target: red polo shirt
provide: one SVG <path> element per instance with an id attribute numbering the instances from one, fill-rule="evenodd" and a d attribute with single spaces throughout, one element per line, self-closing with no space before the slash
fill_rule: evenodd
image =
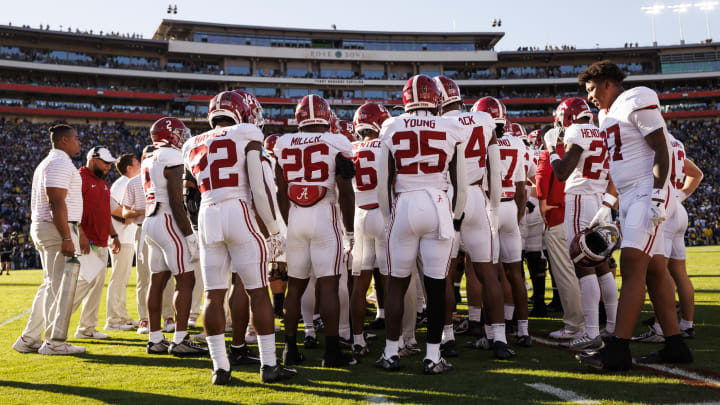
<path id="1" fill-rule="evenodd" d="M 82 181 L 83 213 L 81 223 L 82 229 L 88 239 L 93 245 L 101 247 L 107 247 L 111 223 L 110 198 L 110 188 L 107 182 L 99 178 L 89 169 L 85 165 L 79 169 Z"/>
<path id="2" fill-rule="evenodd" d="M 547 205 L 554 205 L 559 207 L 548 211 L 546 215 L 546 222 L 548 227 L 552 227 L 564 222 L 565 201 L 565 182 L 558 181 L 552 170 L 549 159 L 549 153 L 545 149 L 540 155 L 536 172 L 536 187 L 539 200 L 546 200 Z M 565 149 L 563 142 L 558 142 L 556 147 L 558 156 L 562 159 Z"/>

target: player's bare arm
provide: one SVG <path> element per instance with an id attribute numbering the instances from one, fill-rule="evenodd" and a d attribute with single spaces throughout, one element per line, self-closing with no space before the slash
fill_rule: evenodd
<path id="1" fill-rule="evenodd" d="M 462 145 L 456 145 L 455 152 L 449 168 L 450 178 L 454 191 L 452 204 L 454 215 L 454 219 L 459 219 L 462 217 L 466 202 L 467 196 L 467 189 L 468 187 L 466 177 L 465 159 Z"/>
<path id="2" fill-rule="evenodd" d="M 163 172 L 164 175 L 167 180 L 167 184 L 170 208 L 174 217 L 176 223 L 180 229 L 184 236 L 192 235 L 193 231 L 184 209 L 183 198 L 183 180 L 182 182 L 183 167 L 180 165 L 172 167 L 166 167 Z"/>
<path id="3" fill-rule="evenodd" d="M 277 198 L 279 209 L 285 223 L 288 223 L 289 204 L 288 193 L 288 186 L 282 169 L 280 164 L 277 164 L 275 168 L 275 175 L 277 186 Z"/>
<path id="4" fill-rule="evenodd" d="M 583 150 L 580 146 L 576 144 L 568 143 L 566 147 L 566 151 L 562 159 L 553 159 L 551 162 L 551 166 L 557 179 L 562 182 L 566 181 L 567 179 L 576 167 L 581 157 Z M 548 150 L 552 149 L 551 154 L 555 151 L 554 147 L 548 145 Z"/>
<path id="5" fill-rule="evenodd" d="M 264 179 L 262 164 L 260 158 L 262 146 L 260 142 L 253 141 L 248 143 L 245 150 L 247 158 L 246 168 L 252 194 L 253 202 L 259 216 L 270 234 L 275 236 L 279 231 L 275 219 Z"/>
<path id="6" fill-rule="evenodd" d="M 703 178 L 703 173 L 691 160 L 686 158 L 684 161 L 684 168 L 686 176 L 683 186 L 681 190 L 686 198 L 688 197 L 696 190 Z"/>
<path id="7" fill-rule="evenodd" d="M 355 197 L 352 185 L 352 179 L 355 174 L 355 166 L 351 159 L 347 159 L 338 154 L 336 159 L 337 165 L 337 169 L 336 182 L 339 194 L 338 198 L 345 228 L 347 232 L 354 232 L 354 217 Z"/>
<path id="8" fill-rule="evenodd" d="M 669 154 L 667 146 L 666 139 L 663 128 L 659 128 L 646 136 L 645 135 L 645 140 L 649 146 L 655 153 L 653 167 L 653 174 L 654 178 L 653 187 L 655 189 L 662 189 L 665 185 L 667 179 L 669 168 Z"/>

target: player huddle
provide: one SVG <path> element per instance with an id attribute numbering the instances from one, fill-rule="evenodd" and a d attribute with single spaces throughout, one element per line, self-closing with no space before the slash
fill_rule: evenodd
<path id="1" fill-rule="evenodd" d="M 382 104 L 366 103 L 357 110 L 352 123 L 338 120 L 325 100 L 314 94 L 302 98 L 295 111 L 299 132 L 266 137 L 262 133 L 262 108 L 253 95 L 240 90 L 221 92 L 210 101 L 208 120 L 212 130 L 188 139 L 189 131 L 179 119 L 162 118 L 150 128 L 155 149 L 141 163 L 147 207 L 143 228 L 152 275 L 148 303 L 151 324 L 147 352 L 212 356 L 214 384 L 228 384 L 231 365 L 253 363 L 243 339 L 249 310 L 259 346 L 262 381 L 271 382 L 291 378 L 297 371 L 287 367 L 304 361 L 296 339 L 300 316 L 305 321 L 305 347 L 317 346 L 316 327 L 325 329 L 323 367 L 351 366 L 369 353 L 368 342 L 375 336 L 364 331 L 366 294 L 374 276 L 378 298 L 384 305 L 386 344 L 375 365 L 388 371 L 399 370 L 402 356 L 419 352 L 414 337 L 419 294 L 426 305 L 427 344 L 423 367 L 425 374 L 441 374 L 453 368 L 446 358 L 458 356 L 453 325 L 455 267 L 467 266 L 470 325 L 478 339 L 471 345 L 491 350 L 498 360 L 514 356 L 506 336 L 515 334 L 517 346 L 531 347 L 527 290 L 522 265 L 524 255 L 533 274 L 543 254 L 543 201 L 539 201 L 534 175 L 544 160 L 558 181 L 564 181 L 566 250 L 582 287 L 585 330 L 553 336 L 569 340 L 568 348 L 600 351 L 578 355 L 581 361 L 601 369 L 627 369 L 629 358 L 627 343 L 644 298 L 645 274 L 667 346 L 647 361 L 690 361 L 690 352 L 678 335 L 678 320 L 667 314 L 668 280 L 656 281 L 667 273 L 661 235 L 665 219 L 683 206 L 675 201 L 683 186 L 681 144 L 667 135 L 656 94 L 644 87 L 619 92 L 622 79 L 601 70 L 593 76 L 590 67 L 584 79 L 591 100 L 600 108 L 600 129 L 593 124 L 593 114 L 583 98 L 565 99 L 556 110 L 554 129 L 527 134 L 520 124 L 509 123 L 504 103 L 492 97 L 481 98 L 466 112 L 459 88 L 449 77 L 412 76 L 402 90 L 405 113 L 393 118 Z M 284 307 L 285 346 L 281 366 L 276 359 L 273 308 L 267 292 L 269 266 L 272 280 L 288 279 Z M 191 341 L 186 331 L 196 273 L 200 271 L 206 295 L 203 321 L 208 349 Z M 176 278 L 176 328 L 172 343 L 165 342 L 161 328 L 162 291 L 171 274 Z M 624 316 L 617 309 L 617 286 L 606 260 L 615 248 L 622 248 L 623 294 L 634 297 Z M 225 347 L 226 303 L 229 299 L 234 335 L 229 357 Z M 599 330 L 598 308 L 601 298 L 607 312 L 607 327 Z M 685 260 L 673 238 L 666 257 Z M 609 210 L 619 201 L 619 229 L 611 219 Z M 674 171 L 668 175 L 671 153 Z M 322 322 L 312 320 L 317 311 Z"/>

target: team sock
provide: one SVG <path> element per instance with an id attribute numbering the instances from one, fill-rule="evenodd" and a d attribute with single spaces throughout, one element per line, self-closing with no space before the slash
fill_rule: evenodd
<path id="1" fill-rule="evenodd" d="M 275 333 L 265 335 L 258 335 L 258 346 L 260 354 L 261 366 L 267 365 L 272 367 L 277 364 L 275 342 Z"/>
<path id="2" fill-rule="evenodd" d="M 392 340 L 386 339 L 386 345 L 384 350 L 384 354 L 383 354 L 386 359 L 390 359 L 392 356 L 396 356 L 398 355 L 399 345 L 399 340 Z"/>
<path id="3" fill-rule="evenodd" d="M 213 364 L 213 370 L 224 369 L 222 370 L 230 371 L 230 365 L 225 346 L 225 334 L 217 334 L 219 335 L 207 336 L 206 340 L 210 354 Z"/>
<path id="4" fill-rule="evenodd" d="M 656 321 L 653 326 L 654 329 L 656 333 L 664 337 L 663 332 L 661 325 Z"/>
<path id="5" fill-rule="evenodd" d="M 504 304 L 504 319 L 507 320 L 512 320 L 514 312 L 515 306 L 511 304 Z"/>
<path id="6" fill-rule="evenodd" d="M 366 345 L 365 338 L 364 340 L 364 336 L 361 332 L 361 334 L 357 334 L 353 335 L 353 343 L 365 347 Z"/>
<path id="7" fill-rule="evenodd" d="M 445 343 L 452 340 L 455 340 L 454 333 L 453 324 L 451 323 L 452 324 L 444 325 L 443 330 L 442 336 L 441 343 Z"/>
<path id="8" fill-rule="evenodd" d="M 679 323 L 680 329 L 683 331 L 693 328 L 693 321 L 688 321 L 684 319 L 681 319 Z"/>
<path id="9" fill-rule="evenodd" d="M 518 327 L 517 336 L 525 336 L 529 335 L 528 326 L 528 320 L 526 319 L 524 320 L 518 320 L 517 323 Z"/>
<path id="10" fill-rule="evenodd" d="M 600 289 L 596 274 L 590 274 L 580 278 L 581 296 L 582 306 L 585 317 L 585 331 L 587 336 L 592 339 L 596 338 L 599 334 L 599 313 L 598 304 L 600 300 Z"/>
<path id="11" fill-rule="evenodd" d="M 428 343 L 427 342 L 426 355 L 425 359 L 429 359 L 435 363 L 439 362 L 441 357 L 440 354 L 440 344 Z"/>
<path id="12" fill-rule="evenodd" d="M 606 325 L 605 329 L 610 333 L 614 333 L 617 313 L 618 301 L 618 291 L 614 276 L 611 272 L 598 277 L 598 281 L 605 310 L 606 316 Z"/>
<path id="13" fill-rule="evenodd" d="M 507 340 L 505 332 L 505 327 L 504 323 L 499 323 L 497 324 L 492 324 L 491 327 L 492 332 L 491 330 L 492 339 L 495 341 L 499 341 L 507 344 Z"/>
<path id="14" fill-rule="evenodd" d="M 484 328 L 486 334 L 486 338 L 489 340 L 492 340 L 493 338 L 493 329 L 492 325 L 488 324 L 486 324 L 485 323 Z M 504 323 L 503 326 L 504 328 Z"/>
<path id="15" fill-rule="evenodd" d="M 156 331 L 150 331 L 149 334 L 149 342 L 154 343 L 158 343 L 165 339 L 162 330 L 158 330 Z"/>

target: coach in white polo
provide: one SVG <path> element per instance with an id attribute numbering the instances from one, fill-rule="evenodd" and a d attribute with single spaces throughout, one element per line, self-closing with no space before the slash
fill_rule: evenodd
<path id="1" fill-rule="evenodd" d="M 107 294 L 107 315 L 104 330 L 131 330 L 138 324 L 129 315 L 127 307 L 127 287 L 130 279 L 134 254 L 134 247 L 135 235 L 137 227 L 133 221 L 122 217 L 122 202 L 129 180 L 140 173 L 140 163 L 135 154 L 130 153 L 119 156 L 115 164 L 116 168 L 121 175 L 112 185 L 110 189 L 110 201 L 113 227 L 118 234 L 122 249 L 117 254 L 111 253 L 112 272 L 108 283 Z"/>
<path id="2" fill-rule="evenodd" d="M 53 305 L 59 300 L 60 287 L 66 262 L 79 248 L 81 239 L 84 245 L 88 243 L 78 224 L 81 220 L 83 211 L 82 188 L 81 176 L 70 159 L 80 153 L 81 145 L 74 127 L 64 124 L 58 124 L 49 129 L 52 149 L 48 155 L 37 167 L 33 176 L 31 199 L 31 226 L 30 233 L 36 248 L 40 254 L 43 267 L 43 282 L 40 286 L 33 302 L 31 312 L 25 329 L 12 347 L 22 353 L 36 352 L 49 355 L 85 353 L 85 348 L 66 343 L 67 330 L 54 333 L 56 337 L 65 338 L 51 341 L 50 335 L 55 320 L 70 314 L 58 314 Z M 41 340 L 44 329 L 46 342 Z"/>

